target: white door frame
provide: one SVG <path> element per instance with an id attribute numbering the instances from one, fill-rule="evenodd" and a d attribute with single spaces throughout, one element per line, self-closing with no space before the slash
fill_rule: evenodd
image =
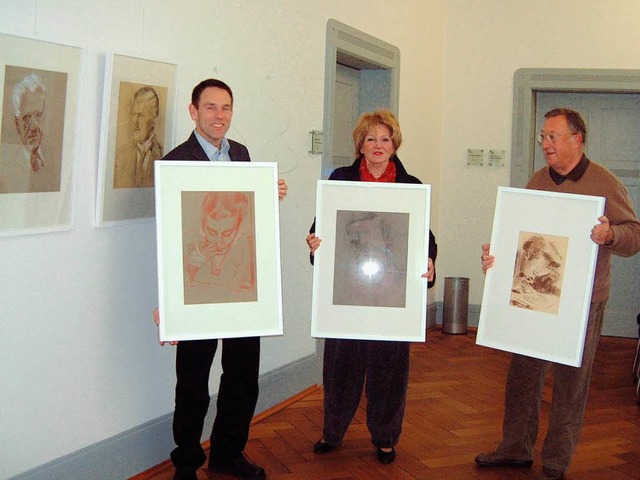
<path id="1" fill-rule="evenodd" d="M 327 21 L 326 38 L 324 89 L 323 148 L 322 166 L 323 178 L 325 173 L 333 170 L 333 137 L 336 64 L 340 63 L 361 70 L 361 100 L 360 104 L 361 112 L 370 110 L 378 106 L 385 106 L 398 116 L 399 98 L 399 81 L 400 51 L 397 47 L 333 19 Z M 375 86 L 381 83 L 389 83 L 382 93 L 384 98 L 378 98 L 381 93 Z"/>
<path id="2" fill-rule="evenodd" d="M 541 91 L 562 92 L 617 93 L 640 93 L 640 70 L 578 69 L 547 69 L 525 68 L 516 71 L 514 75 L 514 92 L 512 124 L 512 137 L 510 186 L 523 188 L 534 171 L 536 94 Z"/>
<path id="3" fill-rule="evenodd" d="M 537 93 L 543 92 L 566 93 L 606 93 L 611 94 L 640 93 L 640 70 L 578 69 L 535 69 L 528 68 L 517 70 L 514 75 L 514 89 L 510 186 L 523 188 L 534 171 L 536 108 Z M 609 323 L 605 312 L 605 333 L 617 335 L 617 326 Z M 628 331 L 636 331 L 635 326 Z"/>

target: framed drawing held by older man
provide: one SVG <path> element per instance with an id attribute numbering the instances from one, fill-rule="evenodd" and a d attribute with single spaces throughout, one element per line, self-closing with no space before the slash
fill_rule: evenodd
<path id="1" fill-rule="evenodd" d="M 2 113 L 0 129 L 0 235 L 7 235 L 55 230 L 70 229 L 72 224 L 71 204 L 77 110 L 81 52 L 79 48 L 0 34 L 0 83 L 3 89 L 0 98 L 0 109 Z"/>
<path id="2" fill-rule="evenodd" d="M 155 164 L 158 258 L 160 326 L 160 340 L 165 341 L 277 335 L 283 334 L 280 268 L 279 213 L 276 164 L 265 162 L 229 162 L 161 161 Z"/>
<path id="3" fill-rule="evenodd" d="M 496 257 L 495 265 L 486 274 L 477 338 L 477 344 L 578 367 L 581 362 L 597 255 L 597 246 L 590 238 L 591 228 L 604 211 L 605 198 L 589 196 L 500 187 L 498 191 L 491 242 L 491 254 Z"/>
<path id="4" fill-rule="evenodd" d="M 105 86 L 103 102 L 102 127 L 96 222 L 100 225 L 110 225 L 124 222 L 147 221 L 154 216 L 154 162 L 160 159 L 173 145 L 173 124 L 175 115 L 176 65 L 168 63 L 114 54 L 108 57 L 105 72 Z"/>
<path id="5" fill-rule="evenodd" d="M 421 276 L 428 268 L 428 253 L 430 198 L 430 185 L 412 184 L 318 181 L 316 235 L 322 239 L 323 246 L 315 252 L 312 309 L 312 336 L 326 338 L 414 341 L 424 341 L 426 333 L 426 306 L 427 282 Z"/>

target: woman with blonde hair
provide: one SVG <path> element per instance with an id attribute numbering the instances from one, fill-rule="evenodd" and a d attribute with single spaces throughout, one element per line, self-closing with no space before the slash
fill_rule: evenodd
<path id="1" fill-rule="evenodd" d="M 358 407 L 363 388 L 367 399 L 367 425 L 380 462 L 386 464 L 393 462 L 396 456 L 395 447 L 400 438 L 405 407 L 408 382 L 410 342 L 336 339 L 329 338 L 325 340 L 323 367 L 324 402 L 324 418 L 323 437 L 313 446 L 316 454 L 327 454 L 339 447 Z M 384 108 L 361 115 L 352 133 L 356 158 L 353 165 L 336 169 L 328 180 L 405 183 L 421 183 L 419 179 L 408 174 L 396 154 L 402 142 L 402 136 L 398 122 L 393 113 Z M 429 249 L 428 272 L 421 276 L 428 279 L 428 289 L 435 283 L 435 263 L 437 247 L 433 234 L 429 230 Z M 306 240 L 311 253 L 311 261 L 322 240 L 314 235 L 315 221 Z"/>

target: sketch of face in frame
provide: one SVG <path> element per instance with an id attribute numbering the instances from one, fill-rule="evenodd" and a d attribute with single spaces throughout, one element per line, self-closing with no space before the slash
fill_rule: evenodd
<path id="1" fill-rule="evenodd" d="M 367 212 L 360 215 L 353 215 L 346 226 L 346 233 L 355 258 L 354 266 L 360 281 L 371 283 L 379 283 L 393 264 L 391 252 L 392 243 L 390 224 L 373 212 Z"/>
<path id="2" fill-rule="evenodd" d="M 520 232 L 519 247 L 516 255 L 510 301 L 510 305 L 520 308 L 555 314 L 558 313 L 562 288 L 562 281 L 567 252 L 568 238 L 564 237 L 536 234 L 529 232 Z"/>
<path id="3" fill-rule="evenodd" d="M 185 304 L 203 304 L 257 301 L 257 294 L 255 242 L 254 192 L 236 192 L 226 191 L 194 192 L 182 191 L 182 206 L 184 293 Z"/>
<path id="4" fill-rule="evenodd" d="M 336 220 L 336 252 L 334 268 L 334 281 L 333 304 L 338 305 L 377 306 L 386 307 L 405 307 L 407 274 L 406 269 L 408 254 L 408 233 L 409 213 L 389 212 L 346 211 L 338 210 Z"/>
<path id="5" fill-rule="evenodd" d="M 203 200 L 201 225 L 205 251 L 210 255 L 225 255 L 233 245 L 248 208 L 248 197 L 241 192 L 209 192 Z"/>
<path id="6" fill-rule="evenodd" d="M 131 113 L 131 119 L 133 126 L 132 136 L 137 143 L 142 144 L 150 138 L 156 127 L 159 115 L 159 98 L 153 87 L 145 86 L 136 91 L 134 95 Z"/>
<path id="7" fill-rule="evenodd" d="M 28 150 L 30 154 L 35 154 L 40 147 L 43 135 L 44 114 L 45 104 L 45 93 L 41 81 L 37 80 L 37 84 L 34 90 L 26 88 L 22 89 L 19 96 L 19 108 L 16 112 L 15 120 L 17 129 L 22 145 Z M 38 78 L 34 74 L 33 78 Z"/>
<path id="8" fill-rule="evenodd" d="M 44 70 L 10 65 L 5 65 L 3 90 L 2 121 L 0 129 L 0 193 L 16 193 L 61 192 L 63 174 L 70 172 L 63 164 L 63 155 L 66 99 L 68 74 L 64 72 Z"/>

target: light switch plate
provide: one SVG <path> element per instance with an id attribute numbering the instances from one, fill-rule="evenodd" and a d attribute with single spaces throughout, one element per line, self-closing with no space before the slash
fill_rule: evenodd
<path id="1" fill-rule="evenodd" d="M 319 155 L 323 153 L 323 131 L 313 130 L 309 132 L 311 136 L 311 149 L 309 152 L 310 154 Z"/>

